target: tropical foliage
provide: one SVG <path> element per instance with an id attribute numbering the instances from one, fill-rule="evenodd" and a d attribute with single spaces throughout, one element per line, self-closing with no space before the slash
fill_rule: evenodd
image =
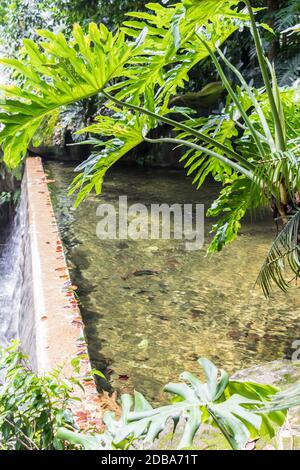
<path id="1" fill-rule="evenodd" d="M 292 30 L 295 25 L 299 23 L 300 15 L 300 6 L 298 1 L 286 1 L 275 2 L 277 3 L 276 7 L 272 13 L 275 35 L 272 42 L 272 52 L 276 65 L 280 84 L 285 85 L 289 85 L 300 76 L 300 55 L 299 51 L 300 45 L 300 36 L 291 34 Z"/>
<path id="2" fill-rule="evenodd" d="M 300 59 L 299 52 L 300 38 L 296 35 L 292 36 L 287 29 L 299 23 L 300 8 L 298 0 L 253 0 L 252 5 L 256 7 L 261 7 L 260 17 L 262 22 L 269 25 L 271 29 L 267 30 L 261 32 L 261 37 L 266 55 L 270 61 L 275 63 L 278 81 L 281 86 L 290 85 L 299 77 L 299 71 Z M 234 64 L 242 63 L 242 67 L 244 74 L 258 86 L 261 84 L 259 69 L 256 60 L 256 51 L 253 43 L 250 43 L 247 35 L 242 33 L 239 37 L 239 48 L 235 47 L 235 37 L 228 46 L 228 55 Z"/>
<path id="3" fill-rule="evenodd" d="M 58 12 L 54 1 L 34 0 L 17 0 L 13 1 L 7 0 L 2 0 L 0 6 L 0 50 L 4 49 L 7 55 L 13 56 L 20 52 L 23 38 L 28 38 L 37 39 L 35 29 L 43 25 L 52 29 L 58 27 L 63 28 L 64 26 L 56 16 Z"/>
<path id="4" fill-rule="evenodd" d="M 145 1 L 130 0 L 124 1 L 120 4 L 119 0 L 114 1 L 92 0 L 88 2 L 81 0 L 16 0 L 12 2 L 8 0 L 2 0 L 0 6 L 0 55 L 3 50 L 7 57 L 17 57 L 22 58 L 26 52 L 23 47 L 23 38 L 38 41 L 39 37 L 37 29 L 47 28 L 56 33 L 63 32 L 67 39 L 71 36 L 73 24 L 79 22 L 85 30 L 90 22 L 103 22 L 111 27 L 116 27 L 125 17 L 126 12 L 135 8 L 143 9 Z M 72 104 L 62 112 L 58 121 L 53 135 L 49 134 L 45 144 L 54 145 L 64 145 L 67 135 L 71 135 L 73 141 L 82 141 L 85 136 L 76 136 L 75 131 L 79 128 L 86 126 L 96 112 L 99 102 L 99 97 L 95 95 L 89 98 Z M 0 66 L 0 84 L 2 69 Z"/>
<path id="5" fill-rule="evenodd" d="M 23 77 L 24 85 L 20 87 L 14 86 L 2 87 L 8 100 L 0 105 L 7 114 L 1 116 L 1 120 L 6 126 L 1 135 L 1 142 L 4 152 L 4 158 L 8 165 L 16 166 L 25 153 L 30 140 L 36 137 L 36 130 L 49 128 L 48 124 L 62 107 L 98 93 L 115 80 L 119 82 L 109 89 L 123 88 L 118 97 L 130 96 L 130 100 L 139 104 L 146 94 L 153 99 L 153 89 L 156 84 L 164 84 L 167 80 L 167 86 L 161 90 L 161 97 L 164 101 L 164 114 L 168 111 L 167 100 L 172 93 L 187 80 L 187 71 L 197 62 L 208 55 L 204 47 L 199 47 L 197 51 L 182 58 L 183 66 L 177 62 L 175 43 L 172 38 L 177 30 L 171 31 L 174 17 L 180 7 L 165 8 L 157 4 L 153 4 L 154 13 L 148 21 L 156 26 L 147 25 L 142 22 L 126 22 L 122 31 L 112 35 L 102 23 L 99 28 L 93 23 L 89 25 L 89 34 L 84 34 L 79 25 L 73 26 L 73 40 L 68 43 L 62 33 L 56 34 L 49 31 L 38 31 L 42 38 L 38 47 L 33 41 L 25 40 L 24 44 L 27 54 L 27 60 L 3 59 L 2 64 L 14 69 Z M 216 41 L 223 34 L 225 39 L 235 28 L 225 22 L 221 27 L 217 21 L 222 15 L 223 11 L 220 5 L 220 12 L 216 17 Z M 196 21 L 191 19 L 195 11 L 194 7 L 185 20 L 185 29 L 186 41 L 191 42 L 190 36 L 194 36 Z M 207 21 L 213 9 L 205 11 L 199 18 L 200 7 L 197 20 Z M 10 149 L 11 139 L 17 147 L 13 156 Z M 177 64 L 169 70 L 165 70 L 172 61 Z M 132 25 L 139 25 L 134 30 Z M 144 72 L 146 80 L 142 80 Z"/>
<path id="6" fill-rule="evenodd" d="M 0 349 L 0 371 L 1 377 L 0 400 L 0 450 L 47 450 L 51 449 L 60 450 L 65 448 L 65 443 L 56 436 L 58 429 L 62 426 L 67 426 L 72 429 L 76 429 L 71 408 L 72 403 L 76 398 L 74 392 L 77 380 L 72 378 L 68 381 L 62 376 L 60 368 L 50 373 L 40 377 L 33 373 L 29 365 L 28 358 L 20 352 L 18 342 L 14 341 L 6 350 Z"/>
<path id="7" fill-rule="evenodd" d="M 104 434 L 98 435 L 91 435 L 79 434 L 63 428 L 58 431 L 58 437 L 76 445 L 80 445 L 86 449 L 105 449 L 118 448 L 127 449 L 139 443 L 152 444 L 165 428 L 170 419 L 173 421 L 173 436 L 181 418 L 185 419 L 178 449 L 192 448 L 195 436 L 203 424 L 210 424 L 217 428 L 224 436 L 232 449 L 239 450 L 245 449 L 247 442 L 251 439 L 256 439 L 261 436 L 272 438 L 278 429 L 285 421 L 287 409 L 297 404 L 300 400 L 300 393 L 299 384 L 283 392 L 279 392 L 276 387 L 249 382 L 242 382 L 230 380 L 225 370 L 219 370 L 208 360 L 203 358 L 198 361 L 204 370 L 206 382 L 202 383 L 197 377 L 186 371 L 180 377 L 184 383 L 171 383 L 165 386 L 165 391 L 174 395 L 171 404 L 154 409 L 140 393 L 135 392 L 134 401 L 130 395 L 121 396 L 122 414 L 119 420 L 110 412 L 105 415 L 106 430 Z"/>
<path id="8" fill-rule="evenodd" d="M 173 421 L 173 436 L 180 421 L 180 448 L 192 447 L 196 434 L 203 425 L 212 425 L 222 433 L 232 449 L 244 449 L 249 440 L 264 437 L 268 439 L 273 438 L 286 419 L 286 410 L 300 404 L 300 392 L 299 385 L 295 385 L 281 392 L 276 387 L 249 382 L 241 382 L 229 379 L 228 374 L 203 357 L 198 361 L 204 370 L 206 382 L 202 383 L 198 378 L 187 371 L 180 375 L 182 383 L 171 383 L 165 386 L 165 390 L 173 396 L 170 404 L 156 408 L 152 407 L 140 393 L 135 392 L 134 399 L 128 394 L 121 396 L 121 417 L 117 418 L 113 412 L 107 412 L 104 417 L 105 431 L 101 434 L 85 434 L 75 422 L 72 410 L 74 403 L 80 401 L 75 392 L 80 383 L 75 377 L 65 378 L 60 368 L 38 377 L 32 370 L 27 357 L 20 351 L 18 341 L 13 341 L 9 347 L 1 350 L 0 367 L 1 379 L 0 404 L 0 446 L 2 450 L 63 450 L 81 447 L 87 449 L 128 449 L 147 444 L 152 444 L 168 426 L 169 421 Z M 76 376 L 80 363 L 77 358 L 71 361 Z M 92 371 L 102 376 L 101 372 Z"/>
<path id="9" fill-rule="evenodd" d="M 123 0 L 121 4 L 118 0 L 111 0 L 108 2 L 104 0 L 70 0 L 1 0 L 0 9 L 0 50 L 2 44 L 5 48 L 6 52 L 13 56 L 17 54 L 22 44 L 22 38 L 37 39 L 35 29 L 46 27 L 57 32 L 62 31 L 67 35 L 71 32 L 73 23 L 79 22 L 84 25 L 92 21 L 97 22 L 103 22 L 112 27 L 119 25 L 124 18 L 126 12 L 136 8 L 141 10 L 146 2 L 143 0 Z"/>
<path id="10" fill-rule="evenodd" d="M 275 245 L 258 280 L 268 296 L 274 281 L 285 291 L 289 283 L 281 273 L 284 263 L 297 279 L 299 272 L 299 246 L 294 223 L 288 224 L 289 218 L 298 221 L 299 189 L 298 165 L 299 159 L 299 97 L 298 84 L 288 88 L 279 88 L 274 67 L 264 54 L 259 29 L 270 27 L 256 24 L 253 10 L 247 0 L 241 10 L 238 1 L 185 0 L 174 5 L 166 6 L 155 3 L 148 4 L 148 12 L 130 13 L 130 20 L 124 22 L 122 28 L 113 34 L 102 24 L 90 23 L 87 35 L 77 23 L 73 29 L 72 38 L 68 41 L 63 34 L 43 30 L 38 32 L 42 39 L 37 44 L 29 39 L 23 40 L 27 56 L 22 60 L 2 59 L 2 64 L 15 70 L 21 81 L 21 85 L 2 86 L 4 97 L 0 119 L 4 125 L 0 138 L 6 164 L 14 168 L 25 155 L 30 141 L 36 146 L 53 127 L 58 116 L 65 107 L 88 97 L 100 94 L 105 107 L 94 123 L 79 132 L 92 135 L 88 142 L 94 144 L 94 151 L 90 158 L 78 167 L 80 173 L 74 181 L 70 192 L 78 191 L 77 205 L 93 190 L 100 194 L 104 176 L 109 168 L 124 155 L 143 141 L 156 143 L 169 142 L 188 149 L 182 160 L 199 188 L 209 174 L 224 185 L 220 195 L 208 213 L 219 217 L 209 251 L 218 251 L 237 236 L 241 221 L 247 210 L 267 205 L 272 206 L 274 218 L 286 225 L 282 238 L 280 258 Z M 228 94 L 225 107 L 219 115 L 213 115 L 207 120 L 188 116 L 189 110 L 171 106 L 171 98 L 189 82 L 189 73 L 199 62 L 209 56 Z M 253 88 L 227 58 L 220 45 L 236 30 L 250 26 L 263 84 L 261 89 Z M 150 139 L 151 131 L 162 123 L 169 125 L 172 130 L 171 138 Z M 227 75 L 228 69 L 238 83 L 234 85 Z M 294 231 L 284 236 L 292 225 Z"/>

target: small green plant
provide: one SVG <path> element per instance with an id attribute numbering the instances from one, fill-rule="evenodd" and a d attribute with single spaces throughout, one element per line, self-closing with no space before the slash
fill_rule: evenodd
<path id="1" fill-rule="evenodd" d="M 57 369 L 43 376 L 38 376 L 32 372 L 27 358 L 19 349 L 18 341 L 13 341 L 9 348 L 0 350 L 0 371 L 2 384 L 0 390 L 0 450 L 47 450 L 51 449 L 60 450 L 67 448 L 62 440 L 57 437 L 57 431 L 61 425 L 72 429 L 76 428 L 70 405 L 75 398 L 74 393 L 74 387 L 78 383 L 76 379 L 67 380 L 62 376 L 61 369 Z"/>
<path id="2" fill-rule="evenodd" d="M 1 192 L 0 195 L 0 206 L 5 203 L 10 201 L 11 199 L 11 193 L 7 192 Z"/>
<path id="3" fill-rule="evenodd" d="M 120 419 L 110 412 L 106 413 L 104 420 L 106 427 L 105 433 L 97 435 L 88 435 L 76 433 L 63 428 L 58 431 L 58 438 L 63 439 L 74 445 L 79 445 L 87 450 L 98 449 L 130 449 L 134 441 L 141 441 L 145 443 L 152 443 L 166 427 L 168 421 L 172 419 L 174 423 L 174 434 L 180 418 L 184 418 L 185 422 L 179 448 L 188 448 L 192 446 L 196 434 L 203 424 L 210 424 L 219 429 L 226 438 L 232 449 L 244 449 L 249 440 L 264 436 L 270 438 L 274 437 L 277 429 L 284 424 L 286 417 L 286 410 L 300 403 L 300 384 L 294 386 L 282 393 L 276 387 L 249 382 L 241 382 L 229 379 L 228 374 L 223 370 L 218 368 L 207 359 L 202 358 L 198 361 L 203 368 L 206 378 L 206 383 L 202 383 L 199 379 L 189 372 L 181 373 L 181 378 L 185 383 L 171 383 L 165 386 L 165 390 L 173 395 L 171 404 L 157 408 L 153 408 L 141 393 L 135 392 L 134 399 L 128 394 L 121 396 L 122 412 Z"/>

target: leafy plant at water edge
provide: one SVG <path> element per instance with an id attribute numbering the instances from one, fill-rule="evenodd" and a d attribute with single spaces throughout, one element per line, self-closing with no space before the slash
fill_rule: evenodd
<path id="1" fill-rule="evenodd" d="M 173 436 L 180 419 L 185 421 L 179 427 L 183 430 L 179 447 L 184 448 L 192 446 L 195 435 L 203 424 L 210 424 L 221 431 L 233 449 L 243 449 L 249 439 L 255 439 L 261 436 L 273 437 L 286 418 L 286 410 L 300 403 L 300 390 L 297 384 L 281 393 L 276 387 L 248 382 L 231 381 L 226 372 L 218 369 L 207 359 L 198 359 L 206 375 L 206 382 L 202 383 L 198 378 L 186 371 L 180 376 L 184 383 L 166 385 L 165 390 L 173 395 L 171 404 L 154 409 L 141 394 L 136 392 L 133 400 L 130 395 L 121 396 L 122 414 L 120 420 L 111 412 L 106 413 L 104 418 L 106 429 L 103 434 L 91 435 L 75 432 L 76 428 L 71 410 L 72 401 L 77 399 L 74 395 L 74 387 L 79 385 L 77 379 L 73 378 L 66 380 L 61 375 L 61 369 L 40 377 L 36 376 L 29 367 L 27 358 L 18 350 L 18 342 L 13 341 L 11 346 L 5 350 L 1 350 L 1 378 L 3 382 L 0 393 L 0 444 L 2 449 L 13 449 L 40 450 L 49 449 L 62 450 L 80 446 L 87 449 L 129 449 L 141 443 L 152 443 L 168 425 L 170 419 L 174 422 Z M 73 366 L 78 367 L 77 359 Z"/>
<path id="2" fill-rule="evenodd" d="M 81 172 L 74 181 L 70 192 L 78 192 L 77 205 L 93 190 L 100 194 L 104 176 L 109 168 L 124 155 L 143 141 L 155 143 L 167 142 L 189 148 L 184 157 L 185 165 L 199 188 L 210 174 L 225 187 L 209 213 L 219 217 L 209 251 L 219 251 L 225 245 L 235 239 L 246 211 L 267 205 L 272 206 L 274 218 L 285 225 L 296 214 L 299 203 L 299 98 L 298 85 L 282 89 L 278 87 L 275 71 L 264 54 L 255 14 L 248 0 L 244 2 L 246 8 L 238 9 L 239 1 L 185 0 L 174 5 L 148 4 L 148 12 L 134 12 L 114 36 L 104 25 L 91 24 L 86 35 L 78 25 L 74 25 L 73 38 L 69 41 L 62 35 L 40 30 L 43 40 L 36 44 L 26 39 L 24 44 L 28 57 L 22 61 L 3 59 L 1 63 L 16 70 L 23 78 L 24 86 L 2 86 L 5 98 L 1 105 L 3 111 L 0 120 L 4 125 L 0 139 L 7 165 L 16 166 L 25 154 L 30 141 L 37 145 L 53 126 L 62 109 L 72 103 L 100 93 L 106 107 L 93 124 L 78 132 L 94 135 L 88 142 L 95 144 L 95 150 L 89 159 L 77 169 Z M 200 61 L 210 56 L 228 94 L 226 106 L 220 115 L 210 117 L 207 122 L 197 118 L 186 118 L 186 111 L 170 107 L 171 99 L 189 80 L 188 72 Z M 261 90 L 254 89 L 230 62 L 220 46 L 236 29 L 249 26 L 251 31 L 264 86 Z M 268 265 L 273 274 L 267 278 L 272 281 L 265 283 L 266 277 L 260 276 L 258 280 L 262 285 L 264 292 L 269 295 L 274 282 L 285 290 L 290 283 L 277 275 L 282 263 L 273 263 Z M 148 133 L 162 123 L 171 127 L 172 137 L 151 139 Z M 291 257 L 286 257 L 288 269 L 297 278 L 299 274 L 299 262 L 290 263 Z M 235 76 L 240 86 L 234 86 L 226 75 L 227 68 Z M 294 260 L 298 255 L 298 245 L 289 248 L 294 251 Z M 175 120 L 169 116 L 175 112 L 183 117 Z"/>
<path id="3" fill-rule="evenodd" d="M 300 403 L 300 389 L 299 384 L 281 393 L 276 387 L 249 382 L 242 382 L 230 380 L 225 370 L 218 370 L 215 365 L 208 360 L 203 358 L 198 361 L 205 371 L 206 382 L 202 383 L 197 377 L 187 371 L 180 375 L 184 383 L 171 383 L 165 386 L 165 390 L 173 395 L 171 404 L 157 408 L 153 408 L 141 393 L 135 392 L 134 401 L 130 395 L 121 396 L 122 412 L 121 418 L 117 420 L 113 413 L 106 413 L 105 418 L 106 430 L 104 434 L 91 436 L 79 434 L 63 428 L 58 431 L 59 438 L 88 449 L 122 448 L 129 449 L 136 441 L 151 444 L 166 427 L 170 419 L 174 422 L 173 435 L 181 418 L 185 418 L 181 439 L 178 448 L 188 448 L 193 445 L 194 437 L 203 424 L 211 424 L 220 430 L 227 440 L 232 449 L 244 449 L 249 439 L 255 439 L 261 436 L 274 437 L 278 426 L 282 426 L 286 417 L 286 410 Z"/>
<path id="4" fill-rule="evenodd" d="M 76 379 L 67 380 L 62 377 L 60 368 L 50 373 L 40 377 L 33 373 L 29 365 L 27 357 L 20 352 L 18 342 L 14 341 L 6 350 L 1 349 L 0 364 L 1 381 L 0 396 L 0 449 L 5 450 L 47 450 L 51 449 L 62 450 L 66 448 L 63 441 L 56 436 L 59 427 L 68 426 L 71 430 L 76 428 L 70 406 L 72 401 L 76 399 L 74 395 L 74 387 L 79 384 Z"/>

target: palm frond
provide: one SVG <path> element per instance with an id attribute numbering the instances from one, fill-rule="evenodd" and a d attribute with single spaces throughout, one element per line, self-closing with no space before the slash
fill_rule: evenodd
<path id="1" fill-rule="evenodd" d="M 299 240 L 300 220 L 300 210 L 297 210 L 295 214 L 291 216 L 288 222 L 277 236 L 271 247 L 259 274 L 258 278 L 256 282 L 262 289 L 266 297 L 269 297 L 275 284 L 285 293 L 290 286 L 290 282 L 286 277 L 293 275 L 293 279 L 298 279 L 300 272 L 300 244 Z"/>
<path id="2" fill-rule="evenodd" d="M 278 412 L 280 410 L 284 410 L 298 406 L 300 401 L 300 384 L 296 383 L 285 390 L 279 392 L 272 396 L 271 400 L 267 403 L 261 408 L 259 410 L 260 413 L 269 413 L 274 411 Z"/>
<path id="3" fill-rule="evenodd" d="M 292 28 L 299 22 L 300 8 L 299 3 L 291 1 L 292 2 L 287 2 L 287 5 L 277 10 L 275 14 L 275 27 L 277 31 L 282 32 L 286 32 L 285 29 Z"/>
<path id="4" fill-rule="evenodd" d="M 284 56 L 280 56 L 279 60 L 277 62 L 277 71 L 279 82 L 281 86 L 290 85 L 294 83 L 300 76 L 300 53 L 296 53 L 293 57 L 289 57 L 286 61 Z"/>
<path id="5" fill-rule="evenodd" d="M 300 185 L 300 175 L 299 171 L 300 157 L 290 151 L 284 152 L 276 152 L 270 155 L 268 159 L 259 161 L 257 163 L 255 174 L 257 178 L 256 185 L 260 181 L 264 181 L 263 196 L 271 201 L 273 197 L 279 205 L 283 199 L 282 192 L 283 182 L 288 182 L 288 186 L 284 185 L 286 194 L 290 201 L 293 201 L 296 192 Z M 254 188 L 253 198 L 258 196 Z"/>

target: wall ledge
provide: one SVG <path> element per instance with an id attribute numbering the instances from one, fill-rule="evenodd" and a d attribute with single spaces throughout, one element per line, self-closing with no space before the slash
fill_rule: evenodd
<path id="1" fill-rule="evenodd" d="M 97 391 L 94 379 L 90 378 L 91 367 L 86 342 L 84 338 L 83 324 L 81 315 L 70 278 L 62 244 L 51 201 L 48 186 L 41 159 L 37 157 L 30 157 L 26 160 L 23 190 L 27 192 L 28 232 L 25 236 L 29 237 L 32 275 L 32 289 L 34 314 L 33 327 L 35 331 L 34 340 L 36 344 L 30 346 L 30 358 L 38 374 L 42 374 L 60 366 L 64 367 L 62 372 L 66 377 L 75 375 L 70 361 L 74 358 L 81 358 L 81 369 L 79 379 L 84 388 L 84 392 L 78 387 L 78 396 L 83 400 L 75 405 L 73 410 L 80 427 L 101 426 L 102 422 L 102 412 L 99 395 Z M 25 344 L 23 352 L 28 353 Z"/>

